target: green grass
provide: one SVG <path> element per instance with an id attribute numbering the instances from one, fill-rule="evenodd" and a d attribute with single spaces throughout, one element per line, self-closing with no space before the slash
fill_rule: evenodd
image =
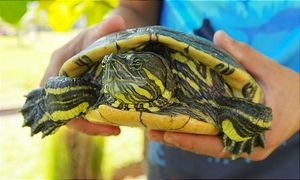
<path id="1" fill-rule="evenodd" d="M 26 36 L 19 40 L 15 37 L 6 37 L 0 36 L 0 108 L 17 107 L 21 107 L 25 100 L 24 95 L 30 90 L 38 86 L 41 79 L 48 64 L 52 52 L 57 48 L 64 44 L 78 33 L 79 32 L 61 33 L 46 32 L 38 34 L 35 39 L 26 39 Z M 47 167 L 53 158 L 51 154 L 53 154 L 53 142 L 57 135 L 42 140 L 40 136 L 30 137 L 30 129 L 21 127 L 23 119 L 20 115 L 12 115 L 10 116 L 0 116 L 0 179 L 14 179 L 18 178 L 27 179 L 42 179 L 49 178 L 49 167 Z M 121 135 L 114 137 L 105 138 L 105 144 L 103 148 L 102 167 L 102 176 L 106 179 L 110 179 L 115 168 L 121 167 L 133 162 L 137 162 L 143 158 L 143 133 L 142 129 L 123 127 Z"/>

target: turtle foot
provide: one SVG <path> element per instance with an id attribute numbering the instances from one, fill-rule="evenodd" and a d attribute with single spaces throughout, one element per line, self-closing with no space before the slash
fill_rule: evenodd
<path id="1" fill-rule="evenodd" d="M 40 88 L 32 91 L 25 97 L 27 97 L 26 101 L 24 105 L 20 111 L 23 115 L 24 119 L 23 127 L 27 126 L 31 128 L 31 134 L 32 136 L 40 132 L 42 132 L 44 137 L 50 134 L 59 127 L 64 124 L 65 124 L 65 122 L 57 121 L 52 121 L 49 117 L 48 113 L 46 113 L 45 99 L 44 98 L 46 93 L 45 92 L 44 88 Z"/>
<path id="2" fill-rule="evenodd" d="M 253 150 L 253 148 L 257 146 L 264 147 L 264 135 L 261 133 L 260 133 L 249 139 L 244 141 L 237 142 L 232 140 L 226 135 L 225 134 L 223 135 L 224 151 L 229 151 L 233 154 L 232 159 L 236 159 L 237 158 L 243 153 L 251 154 Z"/>

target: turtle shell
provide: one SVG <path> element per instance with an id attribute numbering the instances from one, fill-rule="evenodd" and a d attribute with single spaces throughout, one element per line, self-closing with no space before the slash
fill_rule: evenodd
<path id="1" fill-rule="evenodd" d="M 264 140 L 263 133 L 271 127 L 272 109 L 263 105 L 263 94 L 261 89 L 254 79 L 230 56 L 207 40 L 192 35 L 188 35 L 158 26 L 152 26 L 118 32 L 101 38 L 84 50 L 65 62 L 61 68 L 59 76 L 49 78 L 44 87 L 33 90 L 28 93 L 26 101 L 20 112 L 24 115 L 24 126 L 30 126 L 32 135 L 42 132 L 44 137 L 50 134 L 70 120 L 76 117 L 83 117 L 90 121 L 95 122 L 129 126 L 142 126 L 153 129 L 199 134 L 205 134 L 214 135 L 220 133 L 223 139 L 224 148 L 237 156 L 244 152 L 250 154 L 254 146 L 264 147 Z"/>
<path id="2" fill-rule="evenodd" d="M 163 44 L 174 50 L 182 53 L 192 58 L 197 60 L 221 74 L 225 81 L 233 88 L 234 96 L 239 97 L 246 98 L 252 102 L 261 103 L 263 102 L 263 95 L 261 89 L 254 80 L 232 57 L 209 41 L 203 38 L 193 35 L 187 35 L 183 33 L 171 30 L 161 26 L 150 26 L 141 28 L 129 29 L 122 32 L 114 33 L 99 39 L 87 48 L 65 62 L 62 67 L 59 74 L 63 76 L 74 77 L 79 77 L 92 67 L 95 62 L 102 60 L 104 56 L 114 53 L 124 52 L 142 47 L 147 43 L 152 42 L 158 42 Z"/>
<path id="3" fill-rule="evenodd" d="M 75 77 L 81 77 L 97 62 L 102 61 L 103 57 L 110 54 L 126 52 L 131 50 L 138 51 L 142 51 L 146 44 L 159 43 L 173 50 L 182 54 L 187 57 L 198 61 L 217 72 L 225 81 L 227 85 L 231 87 L 232 91 L 234 97 L 243 98 L 255 103 L 263 103 L 263 94 L 261 89 L 252 77 L 229 55 L 209 41 L 194 35 L 188 35 L 160 26 L 150 26 L 141 28 L 131 29 L 111 34 L 101 38 L 84 50 L 68 60 L 64 63 L 60 71 L 60 76 Z M 130 126 L 141 126 L 141 115 L 144 120 L 142 124 L 153 129 L 170 130 L 192 133 L 203 134 L 218 134 L 218 129 L 213 124 L 202 121 L 180 114 L 175 116 L 145 112 L 141 113 L 122 110 L 106 105 L 101 105 L 97 108 L 93 109 L 86 113 L 85 118 L 91 121 Z"/>

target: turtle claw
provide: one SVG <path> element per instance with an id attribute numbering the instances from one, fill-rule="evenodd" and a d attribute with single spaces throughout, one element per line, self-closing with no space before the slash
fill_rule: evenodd
<path id="1" fill-rule="evenodd" d="M 44 102 L 43 97 L 45 94 L 45 93 L 44 89 L 40 88 L 41 89 L 36 89 L 32 91 L 27 95 L 27 99 L 24 105 L 20 111 L 24 117 L 24 120 L 23 127 L 26 126 L 33 127 L 38 123 L 39 119 L 42 119 L 44 112 L 42 108 L 43 105 L 44 107 Z"/>
<path id="2" fill-rule="evenodd" d="M 264 137 L 262 133 L 261 134 L 257 134 L 257 135 L 245 141 L 243 141 L 237 142 L 232 140 L 226 135 L 225 134 L 223 135 L 224 151 L 228 151 L 232 153 L 233 154 L 232 159 L 236 159 L 237 158 L 243 153 L 251 154 L 253 152 L 253 148 L 257 146 L 264 147 Z"/>
<path id="3" fill-rule="evenodd" d="M 43 129 L 41 130 L 42 134 L 42 138 L 43 138 L 49 135 L 54 133 L 59 127 L 64 125 L 68 122 L 66 121 L 59 121 L 55 122 L 57 121 L 47 120 L 49 121 L 45 121 L 43 125 Z"/>
<path id="4" fill-rule="evenodd" d="M 60 122 L 52 121 L 49 117 L 49 116 L 46 112 L 45 100 L 44 98 L 45 94 L 46 94 L 44 89 L 43 88 L 39 88 L 32 91 L 27 95 L 27 99 L 24 105 L 20 111 L 23 115 L 24 119 L 23 127 L 27 126 L 31 128 L 31 136 L 32 136 L 40 132 L 42 132 L 44 137 L 50 134 L 56 129 L 62 125 L 66 123 L 64 122 Z"/>

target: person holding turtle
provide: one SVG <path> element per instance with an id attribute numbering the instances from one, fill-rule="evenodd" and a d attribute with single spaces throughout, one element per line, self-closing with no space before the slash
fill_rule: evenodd
<path id="1" fill-rule="evenodd" d="M 50 63 L 41 84 L 45 83 L 49 77 L 58 75 L 59 70 L 64 62 L 102 36 L 129 28 L 160 24 L 169 28 L 187 33 L 192 33 L 213 40 L 214 44 L 226 51 L 252 75 L 260 85 L 265 95 L 265 104 L 272 108 L 272 128 L 265 133 L 265 148 L 255 147 L 252 154 L 241 154 L 245 159 L 238 159 L 232 162 L 221 158 L 230 158 L 233 154 L 223 151 L 224 146 L 221 138 L 216 136 L 199 135 L 149 130 L 148 137 L 151 141 L 148 148 L 149 179 L 190 178 L 299 178 L 299 122 L 300 118 L 299 91 L 300 82 L 299 69 L 299 46 L 300 26 L 299 22 L 300 3 L 296 2 L 285 3 L 281 2 L 269 2 L 265 4 L 261 2 L 242 1 L 238 2 L 215 2 L 211 3 L 193 1 L 189 2 L 173 1 L 166 0 L 162 3 L 158 1 L 120 1 L 118 8 L 113 12 L 101 23 L 85 30 L 68 43 L 53 53 Z M 119 127 L 108 125 L 102 125 L 90 122 L 83 119 L 75 119 L 67 123 L 69 126 L 90 135 L 116 135 L 120 133 Z M 214 31 L 221 28 L 225 31 Z M 255 50 L 263 52 L 266 56 Z M 231 37 L 224 32 L 230 33 Z M 250 44 L 253 48 L 246 44 Z"/>

